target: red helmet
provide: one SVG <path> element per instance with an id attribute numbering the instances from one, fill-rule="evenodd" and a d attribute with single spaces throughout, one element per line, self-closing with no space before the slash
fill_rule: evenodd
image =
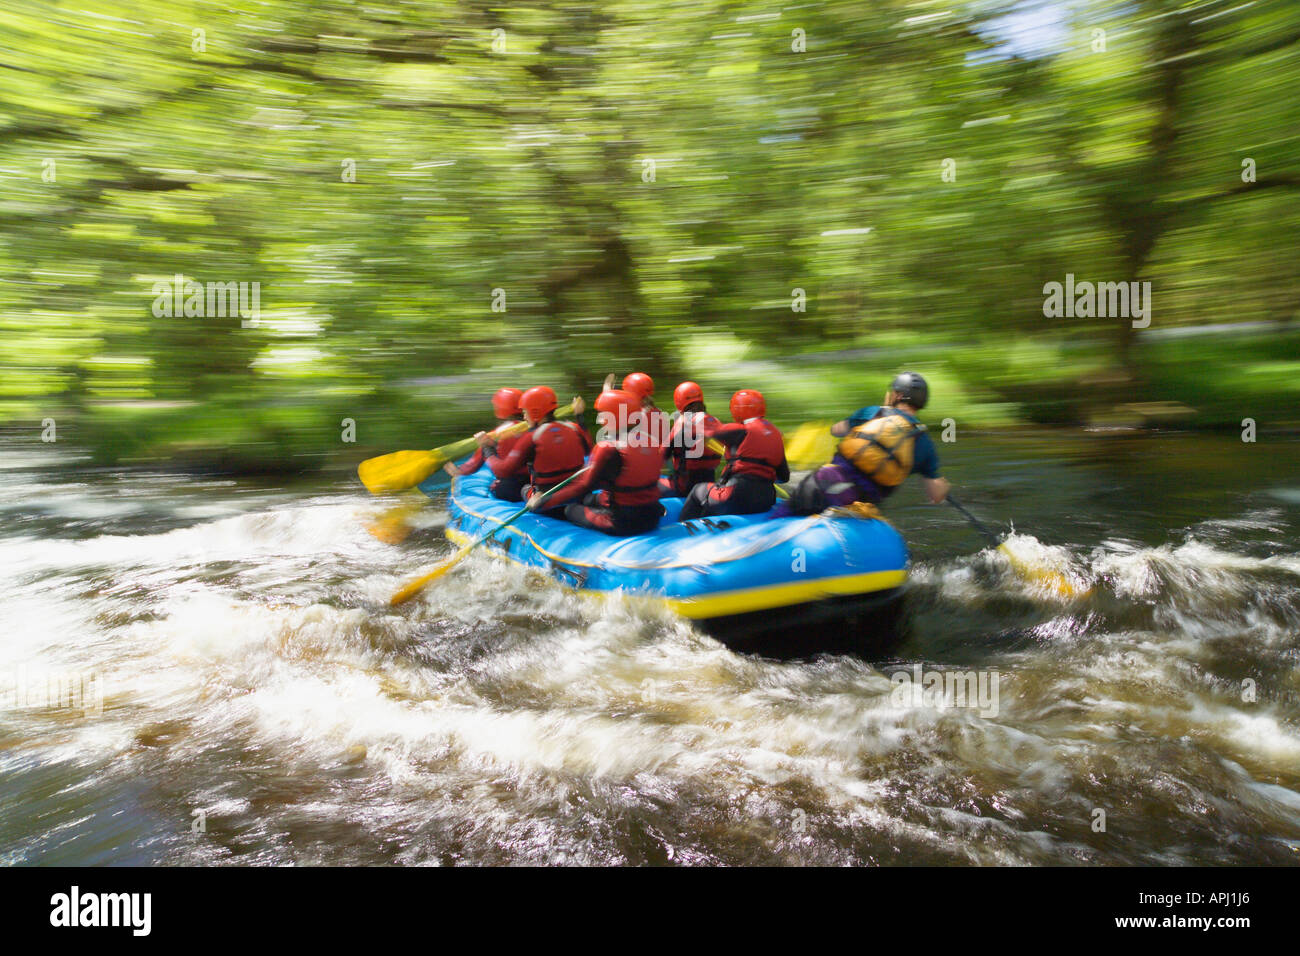
<path id="1" fill-rule="evenodd" d="M 679 384 L 674 391 L 673 397 L 675 406 L 679 412 L 684 411 L 687 406 L 695 402 L 703 402 L 703 395 L 702 388 L 696 383 L 692 381 L 687 381 Z"/>
<path id="2" fill-rule="evenodd" d="M 519 405 L 531 420 L 539 420 L 555 410 L 558 404 L 556 395 L 552 389 L 546 386 L 536 386 L 525 391 L 519 401 Z"/>
<path id="3" fill-rule="evenodd" d="M 520 412 L 520 399 L 523 393 L 519 389 L 511 388 L 501 388 L 492 397 L 492 407 L 497 418 L 502 419 L 512 418 Z"/>
<path id="4" fill-rule="evenodd" d="M 741 389 L 734 394 L 730 401 L 730 412 L 735 421 L 742 422 L 748 419 L 765 415 L 766 409 L 765 399 L 761 392 L 753 389 Z"/>
<path id="5" fill-rule="evenodd" d="M 654 382 L 648 374 L 641 372 L 632 372 L 623 379 L 623 391 L 631 393 L 642 400 L 654 394 Z"/>
<path id="6" fill-rule="evenodd" d="M 630 427 L 640 423 L 642 400 L 639 396 L 627 390 L 609 390 L 601 393 L 595 402 L 595 408 L 598 413 L 607 413 L 613 416 L 614 424 Z"/>

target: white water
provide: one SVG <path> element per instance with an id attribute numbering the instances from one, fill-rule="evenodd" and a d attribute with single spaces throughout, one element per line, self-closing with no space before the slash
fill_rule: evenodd
<path id="1" fill-rule="evenodd" d="M 290 500 L 266 507 L 222 495 L 204 502 L 182 501 L 168 515 L 187 527 L 74 537 L 32 532 L 0 539 L 0 569 L 10 584 L 0 596 L 0 675 L 76 677 L 103 690 L 101 714 L 70 706 L 12 707 L 0 713 L 1 841 L 11 862 L 821 862 L 1193 862 L 1289 860 L 1300 834 L 1300 675 L 1295 656 L 1300 555 L 1249 556 L 1199 538 L 1151 547 L 1110 540 L 1091 548 L 1050 547 L 1025 534 L 1011 538 L 1012 549 L 1094 589 L 1083 601 L 1062 601 L 1019 579 L 994 551 L 917 565 L 921 633 L 899 653 L 934 670 L 972 669 L 1000 676 L 994 712 L 894 690 L 891 666 L 841 658 L 786 664 L 738 656 L 670 616 L 577 597 L 536 574 L 477 555 L 411 607 L 390 610 L 384 601 L 415 567 L 445 552 L 433 533 L 396 550 L 371 538 L 362 526 L 374 507 L 349 494 Z M 57 516 L 102 519 L 102 499 L 67 486 L 51 499 Z M 982 649 L 949 658 L 945 627 L 984 633 Z M 1019 621 L 1005 636 L 980 624 L 985 618 Z M 1107 810 L 1107 832 L 1093 831 L 1095 809 Z M 1242 700 L 1245 678 L 1255 680 L 1257 700 Z M 1278 517 L 1243 518 L 1274 528 Z"/>

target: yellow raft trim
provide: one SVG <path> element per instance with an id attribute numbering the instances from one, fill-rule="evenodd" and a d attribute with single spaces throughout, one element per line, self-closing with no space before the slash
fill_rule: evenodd
<path id="1" fill-rule="evenodd" d="M 663 603 L 680 616 L 697 620 L 767 610 L 829 598 L 872 593 L 902 586 L 908 578 L 907 569 L 895 569 L 759 587 L 699 596 L 694 598 L 678 599 L 628 592 L 628 596 L 651 599 Z M 446 537 L 454 543 L 463 546 L 473 539 L 458 530 L 446 529 Z M 491 553 L 520 566 L 545 570 L 518 560 L 498 550 L 492 549 Z M 613 592 L 590 589 L 574 589 L 560 582 L 567 589 L 589 594 L 609 594 Z"/>
<path id="2" fill-rule="evenodd" d="M 765 610 L 810 602 L 827 598 L 870 593 L 900 587 L 908 578 L 907 570 L 887 570 L 800 582 L 711 594 L 689 599 L 664 598 L 665 603 L 680 615 L 694 620 Z"/>

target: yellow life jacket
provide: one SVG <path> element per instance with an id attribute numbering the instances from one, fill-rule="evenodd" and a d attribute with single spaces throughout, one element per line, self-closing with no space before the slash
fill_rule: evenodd
<path id="1" fill-rule="evenodd" d="M 925 425 L 912 422 L 897 410 L 886 406 L 872 419 L 854 428 L 838 444 L 838 454 L 879 485 L 890 487 L 898 486 L 910 474 L 914 461 L 916 435 L 925 430 Z"/>

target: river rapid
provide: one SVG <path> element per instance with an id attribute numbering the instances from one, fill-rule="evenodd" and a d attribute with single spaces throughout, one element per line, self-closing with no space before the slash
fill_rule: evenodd
<path id="1" fill-rule="evenodd" d="M 35 443 L 0 446 L 0 862 L 23 864 L 1297 864 L 1300 849 L 1300 443 L 1290 439 L 1087 433 L 970 435 L 939 449 L 963 504 L 997 528 L 1014 521 L 1013 550 L 1092 588 L 1087 597 L 1066 601 L 1023 580 L 949 508 L 925 506 L 913 480 L 886 507 L 913 551 L 909 636 L 883 661 L 828 657 L 786 663 L 737 655 L 670 614 L 580 596 L 490 555 L 474 555 L 411 605 L 389 609 L 385 600 L 408 576 L 447 555 L 444 503 L 431 500 L 402 545 L 383 544 L 365 529 L 380 508 L 346 472 L 292 484 L 85 469 Z M 929 675 L 973 675 L 980 700 L 925 689 Z"/>

